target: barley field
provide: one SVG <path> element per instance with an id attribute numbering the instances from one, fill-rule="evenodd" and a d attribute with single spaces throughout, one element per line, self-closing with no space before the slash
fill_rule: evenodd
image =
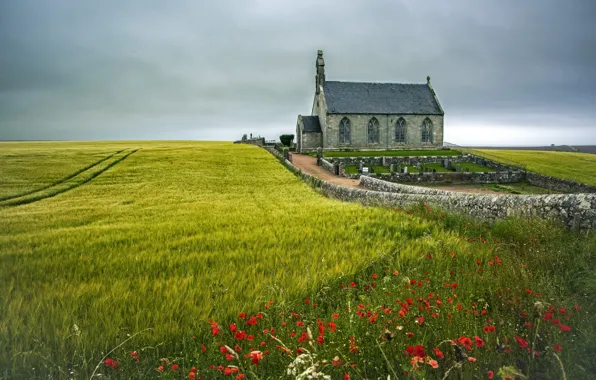
<path id="1" fill-rule="evenodd" d="M 487 371 L 545 375 L 561 369 L 552 352 L 559 355 L 568 373 L 584 376 L 595 370 L 587 353 L 594 349 L 594 301 L 586 296 L 594 292 L 594 238 L 560 230 L 547 224 L 511 221 L 490 226 L 422 206 L 408 211 L 372 208 L 325 198 L 295 176 L 262 148 L 221 142 L 132 142 L 82 143 L 0 143 L 0 150 L 8 159 L 0 161 L 2 199 L 0 213 L 0 379 L 159 378 L 212 378 L 261 379 L 294 378 L 288 366 L 308 349 L 313 366 L 338 378 L 376 378 L 396 373 L 427 378 L 442 378 L 452 366 L 460 366 L 463 378 L 486 376 Z M 537 301 L 544 307 L 572 310 L 557 325 L 540 325 L 540 340 L 534 316 Z M 448 342 L 460 340 L 467 351 L 467 338 L 477 336 L 474 362 L 463 362 Z M 540 362 L 526 356 L 525 343 L 541 353 Z M 483 352 L 479 342 L 503 348 L 503 353 Z M 514 368 L 517 359 L 527 364 L 523 369 Z M 520 342 L 518 347 L 502 341 Z"/>
<path id="2" fill-rule="evenodd" d="M 486 149 L 478 150 L 464 149 L 464 151 L 507 164 L 520 167 L 530 171 L 555 177 L 574 181 L 591 185 L 596 185 L 596 155 L 584 153 L 546 151 L 510 150 Z"/>

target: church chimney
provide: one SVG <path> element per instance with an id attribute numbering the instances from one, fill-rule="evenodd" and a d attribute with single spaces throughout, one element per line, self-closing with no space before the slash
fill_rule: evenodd
<path id="1" fill-rule="evenodd" d="M 316 78 L 315 82 L 316 86 L 316 94 L 320 94 L 320 87 L 325 85 L 325 69 L 324 67 L 325 65 L 323 57 L 323 52 L 322 50 L 318 50 L 316 62 Z"/>

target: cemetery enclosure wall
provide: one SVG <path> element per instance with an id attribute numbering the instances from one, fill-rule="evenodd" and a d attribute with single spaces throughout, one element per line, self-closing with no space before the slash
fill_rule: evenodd
<path id="1" fill-rule="evenodd" d="M 511 216 L 532 217 L 557 220 L 569 228 L 596 229 L 596 194 L 526 195 L 482 195 L 448 192 L 432 189 L 425 189 L 416 187 L 416 192 L 407 189 L 414 186 L 400 185 L 369 177 L 361 177 L 361 186 L 376 189 L 370 190 L 348 188 L 332 184 L 303 172 L 299 169 L 273 149 L 265 148 L 279 159 L 288 169 L 297 174 L 306 182 L 320 191 L 324 195 L 344 201 L 357 202 L 364 205 L 400 208 L 418 205 L 423 203 L 433 207 L 439 207 L 449 211 L 463 213 L 479 219 L 490 221 L 501 219 Z M 397 189 L 406 189 L 401 191 Z"/>
<path id="2" fill-rule="evenodd" d="M 388 167 L 393 164 L 402 166 L 405 165 L 412 166 L 437 163 L 442 163 L 447 160 L 454 164 L 466 162 L 469 162 L 484 166 L 499 171 L 509 171 L 518 169 L 496 163 L 483 158 L 471 155 L 464 155 L 460 156 L 391 156 L 369 157 L 325 157 L 330 163 L 341 163 L 345 166 L 358 165 L 362 162 L 366 166 L 375 166 L 379 165 Z"/>
<path id="3" fill-rule="evenodd" d="M 375 174 L 374 176 L 380 179 L 392 182 L 405 183 L 448 184 L 479 184 L 502 183 L 514 183 L 524 181 L 526 177 L 524 171 L 513 171 L 509 172 L 445 172 L 423 173 L 405 173 Z M 365 176 L 361 176 L 363 179 Z"/>

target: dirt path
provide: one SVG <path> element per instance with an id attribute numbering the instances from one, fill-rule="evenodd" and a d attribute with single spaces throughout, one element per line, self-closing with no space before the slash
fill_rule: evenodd
<path id="1" fill-rule="evenodd" d="M 363 189 L 359 185 L 359 180 L 346 178 L 335 175 L 323 168 L 318 166 L 316 158 L 311 156 L 293 153 L 290 153 L 292 157 L 292 163 L 304 172 L 312 175 L 331 183 L 350 188 L 356 188 Z"/>

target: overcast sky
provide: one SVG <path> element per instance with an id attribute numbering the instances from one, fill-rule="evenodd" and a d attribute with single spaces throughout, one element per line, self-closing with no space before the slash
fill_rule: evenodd
<path id="1" fill-rule="evenodd" d="M 190 139 L 233 140 L 248 132 L 275 140 L 283 132 L 294 133 L 297 114 L 310 114 L 314 90 L 316 49 L 324 49 L 327 80 L 375 81 L 424 83 L 428 74 L 445 111 L 445 140 L 457 144 L 513 145 L 568 144 L 596 144 L 596 0 L 462 0 L 454 1 L 342 0 L 284 1 L 280 0 L 226 1 L 0 0 L 0 139 Z"/>

